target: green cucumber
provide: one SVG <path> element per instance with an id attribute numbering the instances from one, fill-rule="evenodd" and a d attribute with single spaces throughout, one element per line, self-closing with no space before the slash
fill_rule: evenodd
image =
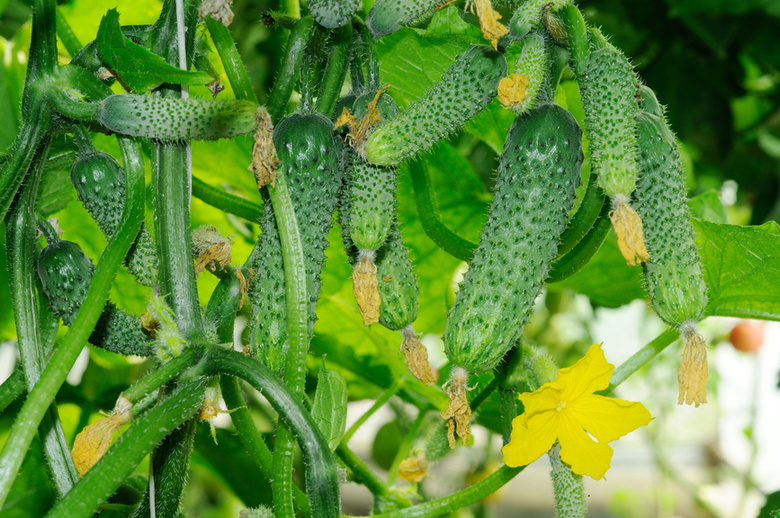
<path id="1" fill-rule="evenodd" d="M 370 9 L 366 23 L 373 36 L 378 39 L 382 36 L 394 33 L 402 27 L 413 23 L 417 20 L 432 13 L 455 0 L 377 0 Z"/>
<path id="2" fill-rule="evenodd" d="M 457 294 L 455 302 L 448 316 L 444 336 L 445 352 L 452 363 L 470 372 L 482 372 L 494 368 L 515 343 L 530 315 L 534 302 L 544 283 L 575 198 L 575 190 L 579 184 L 582 159 L 581 131 L 572 115 L 562 108 L 553 104 L 543 104 L 525 116 L 517 118 L 509 130 L 500 161 L 494 199 L 478 248 Z"/>
<path id="3" fill-rule="evenodd" d="M 599 173 L 599 184 L 611 199 L 618 195 L 630 196 L 636 187 L 637 176 L 636 119 L 639 107 L 637 98 L 638 82 L 632 66 L 621 52 L 611 45 L 591 52 L 580 80 L 581 93 L 586 115 L 586 128 L 590 137 L 591 169 Z"/>
<path id="4" fill-rule="evenodd" d="M 665 120 L 650 113 L 641 113 L 638 118 L 637 130 L 640 176 L 635 194 L 637 212 L 646 224 L 644 228 L 645 241 L 650 258 L 644 265 L 646 287 L 654 309 L 664 322 L 677 327 L 688 321 L 696 322 L 702 318 L 708 298 L 700 261 L 690 220 L 691 216 L 687 202 L 685 181 L 677 143 Z"/>
<path id="5" fill-rule="evenodd" d="M 664 119 L 664 107 L 660 104 L 653 90 L 649 87 L 645 85 L 641 85 L 639 88 L 640 104 L 642 111 L 656 116 Z"/>
<path id="6" fill-rule="evenodd" d="M 94 119 L 111 131 L 127 135 L 158 140 L 164 142 L 175 142 L 193 140 L 216 140 L 222 138 L 231 138 L 253 132 L 256 127 L 256 115 L 257 105 L 249 101 L 227 100 L 222 101 L 194 99 L 178 99 L 128 94 L 119 94 L 110 96 L 98 103 L 98 109 Z"/>
<path id="7" fill-rule="evenodd" d="M 63 322 L 68 326 L 72 324 L 83 301 L 95 270 L 93 263 L 84 253 L 77 243 L 62 240 L 47 244 L 38 258 L 38 271 L 42 286 L 53 312 L 62 318 Z M 148 356 L 154 352 L 149 344 L 151 338 L 142 327 L 140 319 L 127 313 L 108 302 L 90 338 L 90 343 L 110 351 L 126 355 Z"/>
<path id="8" fill-rule="evenodd" d="M 509 26 L 510 35 L 516 39 L 520 39 L 524 37 L 532 30 L 542 27 L 544 23 L 544 14 L 550 10 L 554 11 L 562 8 L 572 3 L 572 0 L 527 0 L 518 7 L 511 20 Z"/>
<path id="9" fill-rule="evenodd" d="M 360 4 L 360 0 L 309 0 L 308 5 L 309 10 L 315 21 L 326 28 L 333 29 L 343 26 L 349 22 L 358 9 Z"/>
<path id="10" fill-rule="evenodd" d="M 298 225 L 304 247 L 307 277 L 307 289 L 310 301 L 310 333 L 316 318 L 315 309 L 320 287 L 320 274 L 325 258 L 325 249 L 341 180 L 341 149 L 333 134 L 332 123 L 320 114 L 293 114 L 286 117 L 275 127 L 273 137 L 280 168 L 286 173 L 288 189 L 295 207 Z M 250 344 L 252 353 L 278 374 L 282 372 L 287 346 L 284 271 L 280 241 L 273 209 L 266 191 L 264 195 L 264 212 L 261 222 L 262 233 L 247 265 L 257 270 L 249 288 L 253 311 L 250 327 Z"/>
<path id="11" fill-rule="evenodd" d="M 109 240 L 114 235 L 121 219 L 125 200 L 125 181 L 123 172 L 114 158 L 109 154 L 93 150 L 80 156 L 71 168 L 71 179 L 76 189 L 79 198 Z M 155 244 L 145 225 L 143 226 L 125 261 L 129 271 L 141 285 L 151 286 L 157 283 L 157 260 Z"/>
<path id="12" fill-rule="evenodd" d="M 350 219 L 349 224 L 350 236 L 357 247 L 363 250 L 376 250 L 385 243 L 395 217 L 395 170 L 391 167 L 373 165 L 365 162 L 357 153 L 350 149 L 347 153 L 347 163 L 350 204 Z M 382 120 L 391 120 L 398 115 L 398 109 L 391 96 L 382 93 L 376 105 Z M 366 106 L 375 98 L 376 92 L 370 92 L 359 96 L 355 102 L 354 115 L 359 121 L 366 113 Z"/>
<path id="13" fill-rule="evenodd" d="M 548 85 L 551 79 L 547 73 L 550 68 L 551 55 L 550 50 L 552 45 L 547 45 L 543 34 L 536 32 L 526 35 L 521 42 L 522 48 L 521 54 L 509 78 L 502 80 L 507 81 L 518 75 L 521 81 L 527 80 L 523 99 L 512 99 L 513 103 L 509 107 L 518 115 L 528 112 L 540 102 L 540 95 L 549 89 Z M 502 99 L 501 92 L 501 87 L 499 87 L 499 99 Z M 506 106 L 507 103 L 502 100 Z"/>
<path id="14" fill-rule="evenodd" d="M 367 162 L 378 165 L 396 165 L 432 147 L 436 142 L 457 130 L 486 107 L 496 94 L 499 81 L 507 74 L 507 64 L 503 55 L 484 45 L 472 45 L 456 59 L 439 82 L 434 85 L 409 108 L 393 119 L 380 124 L 367 138 L 364 147 Z"/>

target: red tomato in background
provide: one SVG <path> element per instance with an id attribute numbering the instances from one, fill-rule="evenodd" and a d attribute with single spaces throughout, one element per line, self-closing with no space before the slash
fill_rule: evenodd
<path id="1" fill-rule="evenodd" d="M 764 340 L 764 323 L 752 320 L 742 320 L 732 329 L 729 335 L 729 340 L 736 350 L 746 352 L 757 352 L 763 344 Z"/>

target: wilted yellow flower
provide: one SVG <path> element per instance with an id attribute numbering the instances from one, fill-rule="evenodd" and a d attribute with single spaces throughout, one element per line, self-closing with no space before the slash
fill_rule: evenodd
<path id="1" fill-rule="evenodd" d="M 551 449 L 556 440 L 560 442 L 562 460 L 569 465 L 574 473 L 601 480 L 609 468 L 613 451 L 607 444 L 651 421 L 652 417 L 647 409 L 640 403 L 601 396 L 593 393 L 608 387 L 615 366 L 608 363 L 599 344 L 594 344 L 583 358 L 573 366 L 559 370 L 556 380 L 545 384 L 532 393 L 524 393 L 519 396 L 525 407 L 524 413 L 513 420 L 513 428 L 510 441 L 503 449 L 504 462 L 511 467 L 527 465 Z"/>

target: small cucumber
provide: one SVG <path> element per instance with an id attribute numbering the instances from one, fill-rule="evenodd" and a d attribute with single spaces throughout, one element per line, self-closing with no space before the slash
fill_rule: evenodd
<path id="1" fill-rule="evenodd" d="M 572 0 L 527 0 L 518 7 L 511 20 L 509 26 L 510 35 L 514 38 L 519 39 L 523 38 L 529 31 L 542 27 L 544 23 L 544 14 L 548 11 L 554 11 L 562 8 L 572 3 Z"/>
<path id="2" fill-rule="evenodd" d="M 639 89 L 640 100 L 640 104 L 642 111 L 656 116 L 661 118 L 665 118 L 664 111 L 664 107 L 661 105 L 652 89 L 645 85 L 641 85 Z"/>
<path id="3" fill-rule="evenodd" d="M 618 194 L 628 197 L 634 192 L 638 175 L 636 143 L 636 117 L 639 109 L 637 97 L 638 81 L 631 65 L 621 52 L 610 45 L 591 53 L 580 79 L 581 93 L 586 115 L 586 127 L 590 138 L 591 168 L 599 173 L 599 184 L 608 196 L 613 199 Z"/>
<path id="4" fill-rule="evenodd" d="M 439 82 L 434 85 L 409 108 L 393 119 L 380 124 L 367 138 L 364 147 L 367 162 L 378 165 L 396 165 L 432 147 L 436 142 L 457 130 L 486 107 L 496 94 L 499 81 L 507 74 L 507 64 L 503 55 L 484 45 L 472 45 L 456 59 Z"/>
<path id="5" fill-rule="evenodd" d="M 641 113 L 638 118 L 637 133 L 640 175 L 635 195 L 637 212 L 645 223 L 644 234 L 650 260 L 644 264 L 646 286 L 654 309 L 664 322 L 677 327 L 688 321 L 696 322 L 702 317 L 708 298 L 700 261 L 690 220 L 691 216 L 687 202 L 685 181 L 677 143 L 665 120 L 650 113 Z"/>
<path id="6" fill-rule="evenodd" d="M 106 153 L 96 151 L 80 155 L 71 168 L 71 179 L 76 189 L 79 198 L 109 240 L 117 229 L 123 213 L 125 190 L 125 181 L 123 172 L 114 158 Z M 129 271 L 141 285 L 152 286 L 157 282 L 157 260 L 155 244 L 145 225 L 143 225 L 139 234 L 125 261 Z"/>
<path id="7" fill-rule="evenodd" d="M 222 101 L 194 99 L 187 100 L 128 94 L 115 94 L 99 102 L 95 119 L 106 128 L 117 133 L 169 142 L 193 140 L 216 140 L 222 138 L 231 138 L 253 132 L 256 127 L 256 115 L 257 105 L 249 101 L 227 100 Z"/>
<path id="8" fill-rule="evenodd" d="M 309 0 L 308 5 L 309 11 L 316 22 L 329 29 L 334 29 L 343 26 L 349 22 L 358 9 L 360 4 L 360 0 Z"/>
<path id="9" fill-rule="evenodd" d="M 547 72 L 550 68 L 550 47 L 546 43 L 544 34 L 537 32 L 526 35 L 521 42 L 522 48 L 521 54 L 512 72 L 508 77 L 501 80 L 498 89 L 499 100 L 506 106 L 510 108 L 518 115 L 528 112 L 540 102 L 540 95 L 547 87 L 547 83 L 550 79 Z M 509 86 L 508 92 L 505 85 Z M 523 85 L 525 88 L 517 88 Z M 516 85 L 519 81 L 521 85 Z"/>
<path id="10" fill-rule="evenodd" d="M 375 38 L 394 33 L 402 27 L 411 24 L 417 20 L 449 4 L 455 0 L 377 0 L 370 9 L 366 22 L 369 29 Z"/>
<path id="11" fill-rule="evenodd" d="M 385 243 L 395 217 L 395 170 L 391 167 L 373 165 L 366 163 L 355 151 L 347 150 L 348 172 L 348 181 L 350 201 L 350 217 L 349 226 L 351 239 L 360 250 L 376 250 Z M 390 120 L 398 115 L 398 108 L 390 96 L 382 93 L 376 105 L 382 120 Z M 376 92 L 369 92 L 358 97 L 355 103 L 354 115 L 359 121 L 366 114 L 366 106 L 375 98 Z"/>
<path id="12" fill-rule="evenodd" d="M 339 188 L 341 184 L 341 148 L 333 136 L 332 123 L 320 114 L 293 114 L 284 118 L 274 129 L 273 139 L 281 169 L 286 173 L 289 192 L 296 209 L 296 218 L 304 247 L 307 277 L 307 288 L 310 300 L 310 332 L 316 318 L 315 307 L 319 296 L 321 268 L 324 264 L 328 233 L 331 227 Z M 280 241 L 272 206 L 266 192 L 264 196 L 264 213 L 261 223 L 262 233 L 248 263 L 257 270 L 250 286 L 250 299 L 254 308 L 250 327 L 250 341 L 252 353 L 277 373 L 282 372 L 287 346 L 286 331 L 284 273 Z"/>
<path id="13" fill-rule="evenodd" d="M 528 319 L 557 251 L 559 238 L 565 227 L 579 181 L 582 160 L 581 131 L 572 115 L 562 108 L 553 104 L 543 104 L 524 116 L 517 118 L 509 130 L 500 161 L 494 199 L 478 248 L 461 285 L 447 320 L 444 337 L 446 355 L 453 364 L 470 372 L 482 372 L 494 368 L 516 341 Z"/>
<path id="14" fill-rule="evenodd" d="M 95 268 L 91 261 L 76 243 L 63 240 L 59 240 L 45 246 L 38 259 L 38 271 L 42 286 L 53 312 L 62 318 L 65 325 L 71 325 L 84 299 Z M 90 338 L 90 343 L 107 350 L 125 355 L 147 356 L 153 354 L 153 350 L 149 343 L 151 338 L 142 327 L 139 317 L 130 315 L 108 302 Z"/>

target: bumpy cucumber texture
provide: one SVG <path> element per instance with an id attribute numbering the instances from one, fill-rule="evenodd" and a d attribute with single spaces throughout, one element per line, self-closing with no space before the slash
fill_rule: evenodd
<path id="1" fill-rule="evenodd" d="M 350 201 L 350 214 L 349 229 L 352 240 L 359 249 L 368 250 L 377 250 L 386 240 L 394 220 L 395 208 L 395 172 L 392 167 L 374 165 L 367 163 L 353 150 L 349 148 L 347 156 L 348 181 Z M 376 106 L 383 120 L 390 120 L 398 115 L 398 108 L 390 96 L 382 93 Z M 365 115 L 367 104 L 374 99 L 376 92 L 369 92 L 358 97 L 355 103 L 354 115 L 359 119 Z"/>
<path id="2" fill-rule="evenodd" d="M 91 261 L 76 243 L 62 240 L 47 245 L 41 253 L 38 260 L 38 272 L 44 292 L 54 313 L 62 318 L 65 325 L 71 325 L 84 299 L 95 268 Z M 90 343 L 110 351 L 126 355 L 132 354 L 146 356 L 154 353 L 149 343 L 151 338 L 143 329 L 139 318 L 128 314 L 108 302 L 90 338 Z"/>
<path id="3" fill-rule="evenodd" d="M 607 195 L 612 198 L 619 194 L 629 196 L 635 189 L 637 180 L 636 121 L 638 110 L 637 90 L 638 82 L 632 67 L 624 55 L 614 47 L 608 46 L 591 53 L 580 79 L 581 92 L 586 115 L 586 125 L 590 140 L 591 168 L 599 173 L 599 184 Z"/>
<path id="4" fill-rule="evenodd" d="M 422 17 L 449 3 L 448 0 L 377 0 L 371 8 L 366 21 L 367 26 L 375 38 L 396 32 L 399 28 L 410 24 Z"/>
<path id="5" fill-rule="evenodd" d="M 471 45 L 447 70 L 440 81 L 434 85 L 417 101 L 397 117 L 378 126 L 367 138 L 364 147 L 366 158 L 370 163 L 380 165 L 396 165 L 431 147 L 439 140 L 455 131 L 484 109 L 496 94 L 499 81 L 507 74 L 507 64 L 503 55 L 484 45 Z"/>
<path id="6" fill-rule="evenodd" d="M 279 169 L 285 172 L 289 191 L 294 205 L 300 234 L 304 247 L 308 292 L 310 300 L 310 331 L 315 321 L 315 306 L 319 295 L 321 270 L 325 259 L 325 249 L 341 181 L 340 159 L 342 150 L 333 136 L 332 123 L 320 114 L 293 114 L 284 118 L 274 129 L 273 139 L 279 161 Z M 278 230 L 269 197 L 265 194 L 264 214 L 261 221 L 262 233 L 248 264 L 257 271 L 250 285 L 250 296 L 253 306 L 253 315 L 250 327 L 250 341 L 252 353 L 277 373 L 282 372 L 287 345 L 284 271 Z"/>
<path id="7" fill-rule="evenodd" d="M 125 191 L 124 174 L 114 158 L 106 153 L 96 151 L 79 156 L 71 169 L 71 179 L 76 189 L 79 198 L 107 237 L 111 238 L 118 227 L 123 212 Z M 146 286 L 151 286 L 157 282 L 157 259 L 155 245 L 146 227 L 143 225 L 136 242 L 131 249 L 126 259 L 128 270 L 138 282 Z"/>
<path id="8" fill-rule="evenodd" d="M 541 289 L 553 259 L 579 184 L 582 159 L 581 131 L 572 115 L 562 108 L 552 104 L 543 104 L 525 116 L 517 118 L 508 133 L 499 165 L 495 194 L 479 246 L 462 283 L 448 317 L 444 336 L 445 352 L 452 363 L 470 372 L 481 372 L 494 368 L 516 341 L 529 317 L 534 301 Z"/>
<path id="9" fill-rule="evenodd" d="M 646 223 L 644 229 L 645 242 L 650 258 L 644 265 L 646 285 L 653 307 L 662 320 L 671 325 L 678 326 L 687 321 L 699 321 L 707 304 L 707 291 L 694 238 L 687 201 L 685 182 L 677 144 L 673 135 L 664 119 L 648 113 L 641 113 L 638 119 L 637 141 L 639 148 L 639 160 L 640 174 L 635 194 L 637 212 Z"/>
<path id="10" fill-rule="evenodd" d="M 175 99 L 129 94 L 111 95 L 100 102 L 95 119 L 109 130 L 127 135 L 169 142 L 192 140 L 214 140 L 222 138 L 231 138 L 249 133 L 255 130 L 257 105 L 249 101 L 228 100 L 224 101 L 210 101 L 198 99 Z"/>
<path id="11" fill-rule="evenodd" d="M 345 25 L 352 17 L 358 9 L 360 2 L 359 0 L 309 0 L 308 5 L 309 10 L 315 21 L 326 28 L 333 29 Z"/>

